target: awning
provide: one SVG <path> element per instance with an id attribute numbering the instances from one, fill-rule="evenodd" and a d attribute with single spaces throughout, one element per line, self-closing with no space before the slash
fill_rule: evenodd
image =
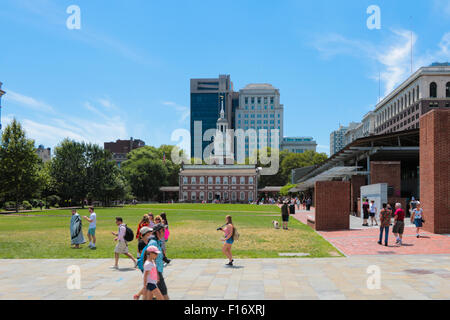
<path id="1" fill-rule="evenodd" d="M 167 186 L 163 187 L 161 187 L 158 189 L 162 192 L 179 192 L 179 186 Z"/>

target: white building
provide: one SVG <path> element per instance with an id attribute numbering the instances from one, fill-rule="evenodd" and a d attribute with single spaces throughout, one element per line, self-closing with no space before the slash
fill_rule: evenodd
<path id="1" fill-rule="evenodd" d="M 281 151 L 286 150 L 287 150 L 292 153 L 302 153 L 308 150 L 316 151 L 317 144 L 312 137 L 284 137 L 282 140 L 281 147 Z"/>
<path id="2" fill-rule="evenodd" d="M 249 146 L 253 143 L 259 148 L 265 145 L 271 147 L 271 130 L 279 129 L 279 140 L 274 142 L 275 146 L 280 150 L 280 145 L 283 134 L 283 106 L 280 102 L 280 96 L 279 89 L 277 89 L 270 84 L 250 84 L 239 91 L 239 106 L 235 111 L 235 130 L 241 129 L 245 131 L 253 128 L 254 132 L 248 132 L 249 136 L 245 138 L 245 153 L 249 156 Z M 240 148 L 238 141 L 235 148 Z M 259 130 L 267 130 L 267 136 L 264 132 Z M 262 133 L 262 139 L 259 138 Z"/>

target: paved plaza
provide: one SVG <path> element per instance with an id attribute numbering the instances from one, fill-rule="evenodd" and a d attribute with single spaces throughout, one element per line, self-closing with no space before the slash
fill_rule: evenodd
<path id="1" fill-rule="evenodd" d="M 171 299 L 184 300 L 223 299 L 227 300 L 344 299 L 450 299 L 450 255 L 400 255 L 396 256 L 358 256 L 335 258 L 294 258 L 237 260 L 233 268 L 224 266 L 225 259 L 197 260 L 173 260 L 164 272 Z M 130 300 L 142 285 L 142 275 L 140 271 L 132 268 L 132 262 L 128 260 L 121 260 L 121 270 L 110 269 L 114 259 L 96 259 L 74 260 L 70 259 L 46 260 L 6 260 L 0 260 L 0 299 L 126 299 Z M 73 284 L 69 277 L 75 275 L 68 273 L 69 266 L 78 266 L 80 271 L 81 289 L 69 290 L 66 283 Z M 367 283 L 375 284 L 370 280 L 373 270 L 380 270 L 380 289 L 369 289 Z"/>

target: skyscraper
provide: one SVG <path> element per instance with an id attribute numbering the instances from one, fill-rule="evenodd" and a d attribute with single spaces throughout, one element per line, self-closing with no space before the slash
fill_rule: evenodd
<path id="1" fill-rule="evenodd" d="M 275 129 L 279 129 L 279 140 L 274 143 L 279 149 L 283 133 L 283 114 L 284 108 L 280 101 L 280 94 L 278 89 L 269 84 L 250 84 L 239 91 L 239 105 L 236 109 L 235 114 L 235 129 L 241 129 L 245 131 L 251 129 L 256 130 L 253 133 L 249 132 L 249 137 L 245 139 L 245 152 L 248 156 L 252 152 L 249 147 L 253 143 L 258 148 L 262 147 L 259 134 L 259 130 L 267 130 L 267 136 L 263 136 L 267 146 L 271 147 L 271 130 Z M 242 146 L 236 145 L 237 149 Z"/>
<path id="2" fill-rule="evenodd" d="M 197 79 L 191 79 L 190 82 L 190 113 L 191 153 L 191 157 L 199 159 L 203 159 L 203 151 L 207 145 L 211 143 L 211 140 L 207 141 L 203 141 L 203 136 L 207 130 L 211 129 L 211 134 L 205 138 L 213 137 L 216 127 L 217 120 L 220 116 L 221 100 L 223 98 L 225 117 L 228 123 L 228 128 L 232 128 L 233 110 L 233 85 L 229 75 L 219 75 L 219 78 Z"/>
<path id="3" fill-rule="evenodd" d="M 2 129 L 1 120 L 1 110 L 2 106 L 1 105 L 1 98 L 5 93 L 6 92 L 1 89 L 2 85 L 2 82 L 0 82 L 0 130 Z"/>

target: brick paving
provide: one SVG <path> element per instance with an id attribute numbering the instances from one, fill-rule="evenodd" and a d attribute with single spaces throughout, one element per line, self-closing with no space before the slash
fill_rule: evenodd
<path id="1" fill-rule="evenodd" d="M 416 228 L 408 223 L 410 222 L 405 219 L 406 226 L 403 237 L 403 246 L 395 244 L 395 237 L 392 232 L 392 226 L 390 227 L 389 232 L 388 247 L 378 244 L 379 234 L 379 227 L 361 227 L 361 223 L 359 218 L 351 217 L 352 221 L 350 230 L 334 231 L 319 231 L 318 233 L 347 256 L 358 255 L 386 255 L 431 254 L 450 254 L 450 236 L 435 234 L 421 230 L 420 234 L 421 238 L 416 238 Z M 314 209 L 310 211 L 298 210 L 294 216 L 298 220 L 306 224 L 308 215 L 314 217 Z"/>

